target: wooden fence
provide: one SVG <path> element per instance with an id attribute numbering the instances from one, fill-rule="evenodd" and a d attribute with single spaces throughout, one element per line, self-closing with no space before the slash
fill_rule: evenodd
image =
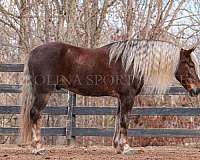
<path id="1" fill-rule="evenodd" d="M 42 128 L 42 135 L 49 136 L 67 136 L 68 140 L 74 141 L 76 136 L 113 136 L 113 128 L 80 128 L 76 127 L 76 115 L 114 115 L 116 112 L 116 107 L 94 107 L 90 106 L 90 107 L 86 106 L 84 107 L 76 106 L 76 95 L 70 95 L 69 105 L 57 107 L 52 106 L 50 107 L 46 107 L 43 113 L 51 115 L 68 115 L 69 124 L 65 127 L 60 127 Z M 175 128 L 171 129 L 167 128 L 147 128 L 141 129 L 134 128 L 136 129 L 129 129 L 128 132 L 129 136 L 157 137 L 200 137 L 200 130 L 196 129 Z M 149 116 L 167 116 L 171 115 L 176 116 L 200 116 L 200 108 L 196 107 L 179 107 L 173 108 L 159 107 L 155 107 L 148 108 L 150 107 L 134 107 L 132 111 L 132 115 Z M 23 72 L 23 64 L 0 64 L 0 72 Z M 21 85 L 0 84 L 0 93 L 21 93 Z M 2 106 L 0 103 L 0 114 L 20 114 L 20 106 Z M 0 128 L 0 135 L 19 135 L 19 128 L 11 127 L 6 128 Z M 172 95 L 183 95 L 187 94 L 183 88 L 177 87 L 171 87 L 169 91 L 165 94 Z M 63 92 L 62 90 L 58 92 Z"/>

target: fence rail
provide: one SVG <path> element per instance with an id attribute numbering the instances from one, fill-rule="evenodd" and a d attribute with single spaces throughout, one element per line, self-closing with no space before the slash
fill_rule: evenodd
<path id="1" fill-rule="evenodd" d="M 128 136 L 141 137 L 188 137 L 193 138 L 200 137 L 200 130 L 194 129 L 181 129 L 183 128 L 177 129 L 170 129 L 162 128 L 164 129 L 156 128 L 152 128 L 150 129 L 129 129 L 128 132 Z M 112 128 L 79 128 L 77 127 L 72 129 L 72 136 L 95 136 L 112 137 L 114 133 L 114 129 Z M 42 128 L 41 131 L 42 136 L 66 136 L 66 128 L 62 127 L 49 127 L 47 128 Z M 10 136 L 19 135 L 19 128 L 11 127 L 7 128 L 0 128 L 0 135 L 5 136 Z"/>
<path id="2" fill-rule="evenodd" d="M 18 85 L 17 83 L 17 85 L 1 84 L 0 85 L 0 93 L 21 93 L 22 89 L 22 85 Z M 175 86 L 171 86 L 173 87 L 170 87 L 168 91 L 164 94 L 167 95 L 188 95 L 188 94 L 184 88 Z M 49 88 L 50 90 L 55 92 L 56 93 L 65 93 L 65 91 L 59 90 L 60 91 L 55 90 L 55 87 L 51 87 L 51 85 Z M 148 94 L 143 92 L 139 95 L 148 95 Z"/>
<path id="3" fill-rule="evenodd" d="M 76 127 L 76 116 L 81 115 L 114 115 L 116 112 L 116 107 L 110 106 L 99 107 L 89 106 L 86 107 L 76 106 L 76 100 L 75 95 L 70 95 L 70 102 L 68 106 L 59 106 L 57 107 L 53 106 L 49 106 L 44 109 L 43 113 L 50 115 L 68 115 L 69 121 L 70 121 L 69 126 L 61 128 L 62 127 L 41 128 L 42 135 L 49 136 L 66 136 L 70 139 L 75 139 L 76 136 L 107 136 L 109 137 L 113 135 L 113 128 L 80 128 Z M 155 107 L 157 106 L 151 107 L 148 106 L 144 107 L 134 107 L 132 110 L 132 116 L 138 115 L 143 116 L 200 116 L 200 108 L 196 107 L 181 107 L 181 106 L 173 108 L 171 107 Z M 150 128 L 140 129 L 129 129 L 128 132 L 129 136 L 155 137 L 200 137 L 200 130 L 198 129 L 172 128 L 174 129 L 164 128 Z M 0 72 L 23 72 L 23 64 L 0 64 Z M 21 93 L 21 85 L 0 84 L 0 93 Z M 0 105 L 0 114 L 20 114 L 20 106 L 14 105 L 16 106 L 8 106 Z M 6 136 L 9 135 L 19 135 L 19 128 L 13 127 L 8 127 L 6 128 L 0 128 L 0 135 Z M 171 87 L 166 94 L 169 95 L 187 95 L 186 91 L 180 87 Z M 66 93 L 63 91 L 53 91 L 56 93 Z M 144 93 L 141 94 L 145 95 Z"/>
<path id="4" fill-rule="evenodd" d="M 24 64 L 0 64 L 0 72 L 23 72 L 24 66 Z"/>
<path id="5" fill-rule="evenodd" d="M 132 111 L 132 115 L 134 116 L 138 115 L 143 116 L 200 116 L 200 108 L 192 107 L 178 107 L 174 108 L 170 107 L 159 107 L 146 106 L 142 107 L 133 107 Z M 94 106 L 87 107 L 75 106 L 72 112 L 73 115 L 115 115 L 116 111 L 117 113 L 117 108 L 113 106 L 101 106 L 96 107 Z M 67 115 L 69 110 L 69 107 L 63 106 L 53 107 L 55 106 L 48 106 L 44 109 L 43 114 L 54 115 Z M 20 106 L 0 106 L 0 114 L 19 114 L 20 112 Z"/>

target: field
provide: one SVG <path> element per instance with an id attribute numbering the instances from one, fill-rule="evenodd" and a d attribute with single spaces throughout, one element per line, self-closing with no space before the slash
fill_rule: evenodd
<path id="1" fill-rule="evenodd" d="M 199 160 L 200 158 L 200 149 L 198 148 L 186 147 L 162 146 L 137 147 L 135 148 L 136 152 L 135 155 L 129 156 L 122 155 L 116 154 L 113 148 L 111 147 L 92 146 L 90 147 L 76 147 L 54 146 L 47 146 L 47 151 L 45 155 L 32 155 L 31 152 L 30 148 L 28 149 L 22 148 L 15 145 L 0 145 L 0 160 L 56 160 Z"/>

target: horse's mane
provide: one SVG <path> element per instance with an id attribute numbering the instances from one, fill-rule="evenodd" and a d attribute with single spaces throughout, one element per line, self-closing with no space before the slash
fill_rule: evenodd
<path id="1" fill-rule="evenodd" d="M 198 56 L 196 52 L 192 52 L 194 53 L 191 53 L 191 58 L 192 60 L 195 65 L 195 70 L 200 80 L 200 69 Z"/>
<path id="2" fill-rule="evenodd" d="M 151 87 L 144 87 L 146 91 L 154 92 L 155 91 L 159 93 L 164 93 L 171 83 L 172 83 L 175 72 L 179 63 L 180 55 L 180 48 L 172 43 L 162 41 L 152 40 L 130 40 L 128 41 L 121 41 L 113 43 L 109 46 L 110 50 L 109 53 L 109 62 L 115 62 L 121 59 L 122 65 L 127 73 L 131 75 L 133 80 L 135 78 L 140 80 L 142 79 L 144 80 L 144 84 Z"/>

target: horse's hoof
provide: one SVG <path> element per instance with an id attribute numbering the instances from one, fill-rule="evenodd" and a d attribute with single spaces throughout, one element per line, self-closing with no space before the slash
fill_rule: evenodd
<path id="1" fill-rule="evenodd" d="M 116 154 L 122 154 L 122 151 L 118 149 L 116 150 Z"/>
<path id="2" fill-rule="evenodd" d="M 48 152 L 43 148 L 39 149 L 34 149 L 32 152 L 33 154 L 38 155 L 44 155 Z"/>
<path id="3" fill-rule="evenodd" d="M 134 149 L 130 147 L 125 149 L 124 149 L 122 153 L 124 155 L 134 155 L 135 153 Z"/>
<path id="4" fill-rule="evenodd" d="M 18 147 L 25 148 L 30 145 L 26 144 L 17 144 Z"/>
<path id="5" fill-rule="evenodd" d="M 115 145 L 117 146 L 114 146 L 116 154 L 122 154 L 122 147 Z"/>

